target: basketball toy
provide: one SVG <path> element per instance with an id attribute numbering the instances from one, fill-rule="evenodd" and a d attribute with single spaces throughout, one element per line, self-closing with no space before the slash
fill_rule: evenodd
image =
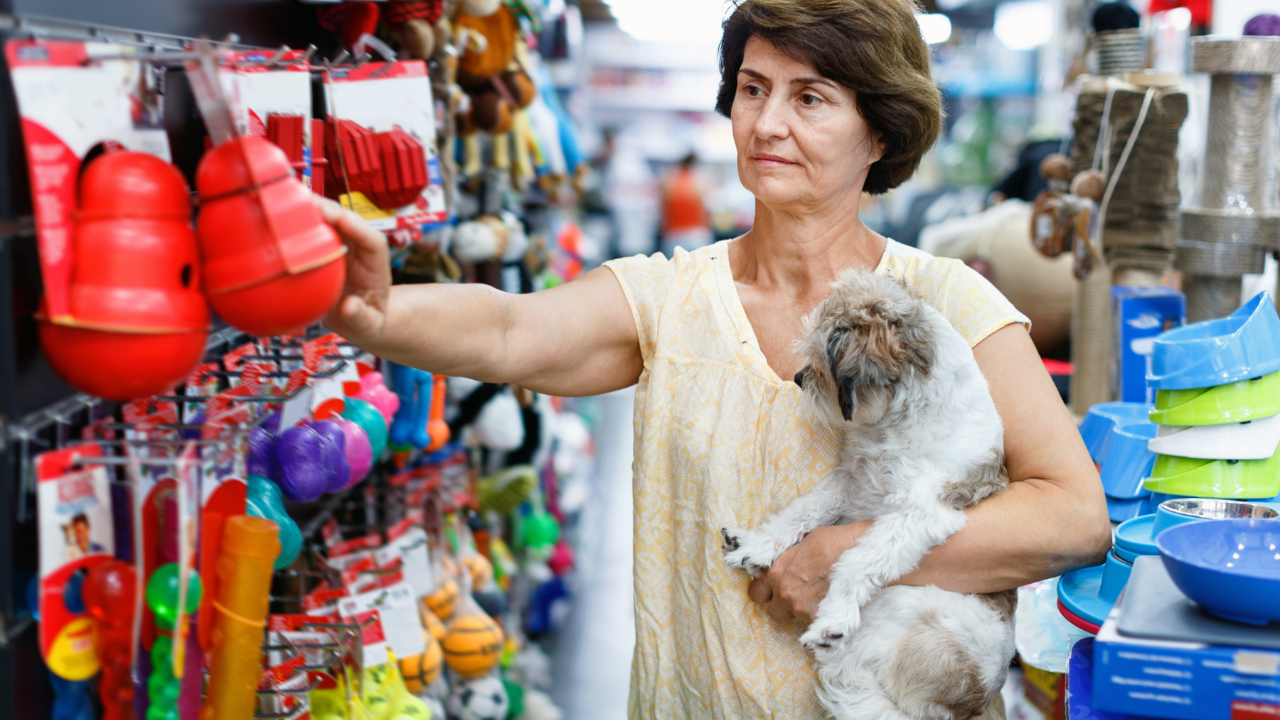
<path id="1" fill-rule="evenodd" d="M 477 589 L 486 587 L 493 579 L 493 567 L 487 558 L 482 555 L 476 554 L 462 559 L 462 564 L 468 571 L 472 580 L 472 587 Z"/>
<path id="2" fill-rule="evenodd" d="M 486 674 L 497 664 L 503 649 L 503 635 L 496 623 L 488 617 L 473 615 L 459 618 L 450 623 L 443 645 L 443 654 L 450 668 L 464 678 L 478 678 Z"/>
<path id="3" fill-rule="evenodd" d="M 426 633 L 430 635 L 437 641 L 443 641 L 446 633 L 446 629 L 444 624 L 440 618 L 431 610 L 425 605 L 425 598 L 423 602 L 419 607 L 419 614 L 421 623 L 425 629 Z"/>
<path id="4" fill-rule="evenodd" d="M 458 585 L 453 580 L 446 580 L 437 590 L 423 599 L 427 606 L 439 619 L 447 619 L 452 617 L 459 595 Z"/>
<path id="5" fill-rule="evenodd" d="M 443 666 L 443 651 L 438 641 L 428 632 L 424 630 L 423 634 L 427 649 L 423 653 L 402 659 L 399 663 L 402 676 L 406 687 L 410 693 L 418 694 L 423 692 L 440 676 Z"/>

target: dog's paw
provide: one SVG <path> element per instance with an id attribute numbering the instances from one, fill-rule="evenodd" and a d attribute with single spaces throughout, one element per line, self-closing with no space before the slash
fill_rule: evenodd
<path id="1" fill-rule="evenodd" d="M 731 570 L 742 570 L 754 579 L 762 576 L 771 564 L 773 559 L 752 534 L 744 531 L 729 529 L 722 529 L 721 533 L 723 541 L 724 561 Z"/>
<path id="2" fill-rule="evenodd" d="M 801 644 L 814 655 L 815 659 L 825 663 L 839 662 L 840 657 L 852 648 L 852 638 L 857 629 L 856 621 L 852 624 L 836 621 L 820 615 L 800 638 Z"/>

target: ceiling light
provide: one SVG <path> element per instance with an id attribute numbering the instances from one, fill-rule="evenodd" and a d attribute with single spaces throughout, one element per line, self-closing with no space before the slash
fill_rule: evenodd
<path id="1" fill-rule="evenodd" d="M 612 14 L 617 20 L 620 28 L 638 40 L 656 42 L 680 42 L 719 43 L 722 33 L 721 25 L 726 11 L 726 5 L 718 0 L 606 0 Z"/>
<path id="2" fill-rule="evenodd" d="M 939 13 L 932 14 L 918 14 L 917 18 L 924 40 L 929 44 L 935 44 L 946 42 L 952 34 L 952 25 L 949 17 Z"/>
<path id="3" fill-rule="evenodd" d="M 998 5 L 995 10 L 994 33 L 1003 44 L 1014 50 L 1032 50 L 1049 41 L 1052 37 L 1054 20 L 1052 4 L 1047 0 L 1017 0 Z"/>

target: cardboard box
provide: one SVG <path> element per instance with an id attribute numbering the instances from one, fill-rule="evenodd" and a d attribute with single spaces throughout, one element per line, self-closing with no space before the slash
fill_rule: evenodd
<path id="1" fill-rule="evenodd" d="M 1097 635 L 1094 647 L 1093 706 L 1106 711 L 1179 720 L 1280 720 L 1280 652 L 1190 643 L 1138 640 L 1120 635 L 1116 628 L 1118 613 L 1113 611 Z"/>
<path id="2" fill-rule="evenodd" d="M 1155 337 L 1172 328 L 1185 324 L 1185 298 L 1179 291 L 1164 286 L 1150 287 L 1112 286 L 1112 315 L 1115 327 L 1113 347 L 1113 396 L 1119 401 L 1152 403 L 1155 392 L 1148 388 L 1146 378 Z"/>

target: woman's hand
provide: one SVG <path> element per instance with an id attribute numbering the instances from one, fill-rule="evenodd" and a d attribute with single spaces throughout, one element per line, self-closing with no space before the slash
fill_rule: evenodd
<path id="1" fill-rule="evenodd" d="M 845 525 L 820 527 L 808 534 L 801 542 L 784 552 L 763 576 L 752 581 L 748 588 L 748 598 L 757 603 L 768 603 L 768 613 L 776 622 L 785 622 L 795 617 L 807 625 L 812 622 L 829 587 L 828 577 L 832 566 L 844 552 L 855 545 L 870 523 L 866 521 Z"/>
<path id="2" fill-rule="evenodd" d="M 359 346 L 376 343 L 387 325 L 390 305 L 391 278 L 388 247 L 385 235 L 371 227 L 355 213 L 326 198 L 314 195 L 316 205 L 325 221 L 334 227 L 348 250 L 346 257 L 346 282 L 341 296 L 324 321 L 327 326 Z"/>

